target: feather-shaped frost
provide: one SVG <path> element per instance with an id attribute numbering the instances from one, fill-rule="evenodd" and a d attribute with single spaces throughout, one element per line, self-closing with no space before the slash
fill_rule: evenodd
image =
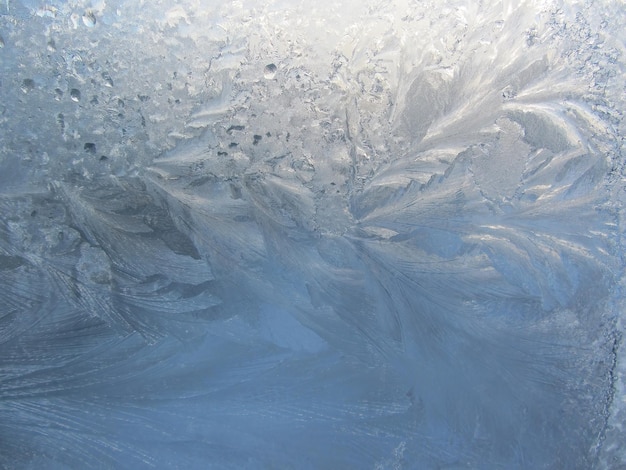
<path id="1" fill-rule="evenodd" d="M 0 96 L 0 468 L 620 468 L 626 464 L 623 424 L 623 203 L 624 11 L 616 2 L 434 2 L 372 1 L 313 5 L 290 2 L 90 2 L 9 2 L 0 15 Z"/>

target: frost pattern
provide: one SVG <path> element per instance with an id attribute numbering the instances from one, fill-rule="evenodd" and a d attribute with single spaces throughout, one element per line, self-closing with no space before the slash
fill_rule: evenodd
<path id="1" fill-rule="evenodd" d="M 624 58 L 624 11 L 617 2 L 501 2 L 488 7 L 470 2 L 367 1 L 313 6 L 295 1 L 172 2 L 20 0 L 0 6 L 1 102 L 0 126 L 0 466 L 4 468 L 163 468 L 617 468 L 626 464 L 624 416 L 622 253 Z"/>

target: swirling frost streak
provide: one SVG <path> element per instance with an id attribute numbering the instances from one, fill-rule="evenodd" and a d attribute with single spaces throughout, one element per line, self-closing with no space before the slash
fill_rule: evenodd
<path id="1" fill-rule="evenodd" d="M 296 2 L 88 2 L 24 1 L 8 2 L 1 13 L 0 264 L 0 466 L 10 468 L 164 467 L 213 468 L 619 468 L 626 465 L 624 418 L 623 278 L 622 213 L 624 198 L 623 140 L 625 12 L 618 2 L 502 2 L 480 7 L 478 2 L 347 2 L 313 5 Z"/>

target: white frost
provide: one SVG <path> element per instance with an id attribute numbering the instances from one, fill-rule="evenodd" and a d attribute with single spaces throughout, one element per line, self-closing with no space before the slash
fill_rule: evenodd
<path id="1" fill-rule="evenodd" d="M 294 0 L 242 1 L 54 1 L 9 1 L 0 11 L 0 391 L 0 467 L 15 468 L 572 468 L 614 469 L 626 466 L 623 333 L 624 73 L 624 8 L 612 1 L 422 2 L 380 0 L 310 3 Z"/>

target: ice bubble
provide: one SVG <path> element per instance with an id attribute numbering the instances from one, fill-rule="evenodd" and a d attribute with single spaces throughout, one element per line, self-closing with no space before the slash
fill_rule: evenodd
<path id="1" fill-rule="evenodd" d="M 277 71 L 277 66 L 273 63 L 269 63 L 271 64 L 266 65 L 264 69 L 264 78 L 270 80 L 274 78 Z"/>

